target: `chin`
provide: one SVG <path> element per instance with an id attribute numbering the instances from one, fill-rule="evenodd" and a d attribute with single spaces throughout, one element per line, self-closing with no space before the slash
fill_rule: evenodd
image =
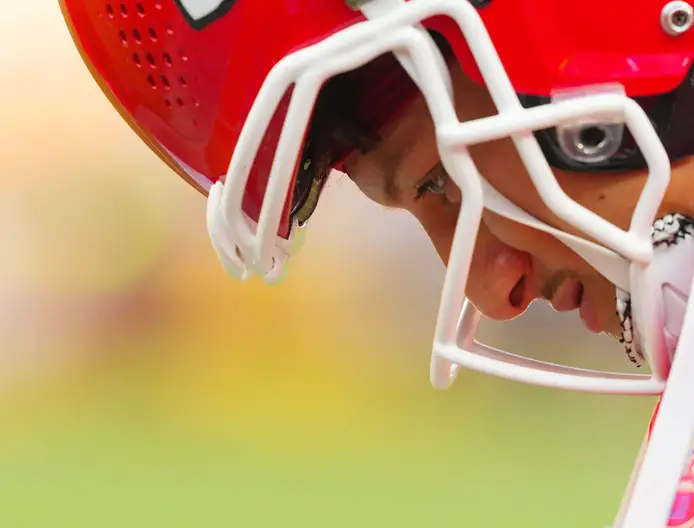
<path id="1" fill-rule="evenodd" d="M 616 313 L 610 317 L 605 326 L 606 328 L 603 333 L 615 339 L 620 340 L 622 337 L 622 331 L 617 314 Z"/>

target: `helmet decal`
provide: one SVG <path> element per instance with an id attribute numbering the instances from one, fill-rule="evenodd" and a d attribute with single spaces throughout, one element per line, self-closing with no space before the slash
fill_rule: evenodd
<path id="1" fill-rule="evenodd" d="M 175 0 L 176 3 L 187 21 L 194 29 L 201 30 L 227 13 L 234 5 L 237 0 Z"/>

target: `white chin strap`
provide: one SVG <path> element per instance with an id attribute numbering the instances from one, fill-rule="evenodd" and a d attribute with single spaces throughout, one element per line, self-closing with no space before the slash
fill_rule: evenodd
<path id="1" fill-rule="evenodd" d="M 462 191 L 463 201 L 456 227 L 436 327 L 431 366 L 431 382 L 438 388 L 448 387 L 461 367 L 509 379 L 549 387 L 590 392 L 643 395 L 664 394 L 659 417 L 619 528 L 660 528 L 666 523 L 681 470 L 688 453 L 694 427 L 694 354 L 686 353 L 694 347 L 694 314 L 687 312 L 673 365 L 663 335 L 661 283 L 655 273 L 651 229 L 670 179 L 670 164 L 666 153 L 645 112 L 622 92 L 598 87 L 561 95 L 545 106 L 523 109 L 476 8 L 464 0 L 371 0 L 360 8 L 369 20 L 347 28 L 314 45 L 287 56 L 273 68 L 254 103 L 235 148 L 224 182 L 211 187 L 207 219 L 211 240 L 227 271 L 244 279 L 254 272 L 270 282 L 280 277 L 289 256 L 294 252 L 296 225 L 287 241 L 277 236 L 310 116 L 320 89 L 328 79 L 361 66 L 383 54 L 392 51 L 420 89 L 434 121 L 441 161 L 449 176 Z M 641 376 L 577 369 L 521 357 L 480 344 L 474 339 L 480 315 L 466 300 L 465 291 L 476 238 L 485 207 L 512 220 L 551 234 L 582 256 L 618 287 L 630 293 L 634 301 L 632 314 L 652 375 Z M 648 178 L 626 232 L 569 198 L 560 187 L 532 131 L 544 129 L 574 127 L 595 123 L 624 123 L 637 144 L 648 166 Z M 556 230 L 524 212 L 495 191 L 480 174 L 467 148 L 471 145 L 511 137 L 539 196 L 553 214 L 586 236 L 586 240 Z M 458 121 L 451 93 L 451 82 L 443 58 L 420 22 L 437 16 L 446 17 L 455 22 L 472 52 L 498 113 L 488 118 L 462 123 Z M 243 212 L 242 205 L 251 167 L 273 115 L 291 86 L 291 97 L 257 224 Z"/>

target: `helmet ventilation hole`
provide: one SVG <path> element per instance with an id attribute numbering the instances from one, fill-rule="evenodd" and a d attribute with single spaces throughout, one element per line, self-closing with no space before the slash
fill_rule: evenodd
<path id="1" fill-rule="evenodd" d="M 175 38 L 178 29 L 176 19 L 166 16 L 167 7 L 162 0 L 124 0 L 104 2 L 99 9 L 100 18 L 126 53 L 123 58 L 136 73 L 132 76 L 133 82 L 142 82 L 153 96 L 158 97 L 162 115 L 180 122 L 187 122 L 191 132 L 199 130 L 204 122 L 201 117 L 199 100 L 196 96 L 196 78 L 187 69 L 187 64 L 192 58 Z"/>

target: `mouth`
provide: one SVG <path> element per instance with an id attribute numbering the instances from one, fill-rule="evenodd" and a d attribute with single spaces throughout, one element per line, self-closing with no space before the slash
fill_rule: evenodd
<path id="1" fill-rule="evenodd" d="M 585 292 L 584 284 L 577 277 L 566 277 L 556 288 L 550 299 L 550 303 L 553 309 L 558 312 L 568 312 L 578 309 L 580 317 L 585 327 L 590 331 L 597 334 L 603 331 L 595 304 Z"/>
<path id="2" fill-rule="evenodd" d="M 553 309 L 558 312 L 565 312 L 572 311 L 580 307 L 582 303 L 583 293 L 583 284 L 578 278 L 572 277 L 565 277 L 555 289 L 549 301 Z"/>

